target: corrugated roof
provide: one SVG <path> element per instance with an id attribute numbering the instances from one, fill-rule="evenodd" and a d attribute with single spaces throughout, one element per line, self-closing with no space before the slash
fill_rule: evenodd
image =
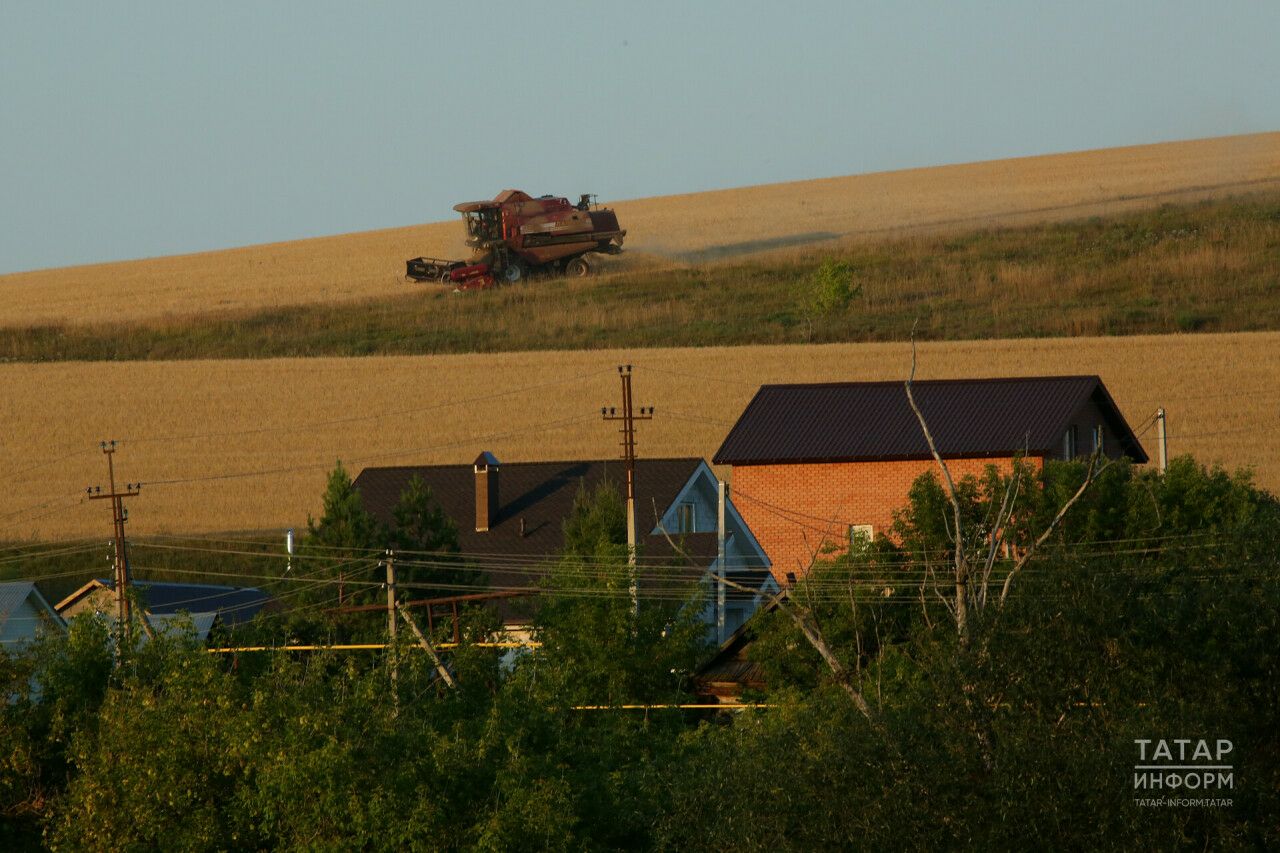
<path id="1" fill-rule="evenodd" d="M 758 464 L 881 460 L 930 458 L 930 451 L 918 421 L 909 404 L 902 381 L 775 385 L 762 385 L 714 457 L 716 464 Z M 942 455 L 946 457 L 1001 457 L 1026 449 L 1032 455 L 1054 455 L 1061 452 L 1064 430 L 1090 400 L 1102 411 L 1110 433 L 1122 451 L 1139 462 L 1146 462 L 1146 455 L 1097 375 L 916 381 L 912 390 Z"/>
<path id="2" fill-rule="evenodd" d="M 251 620 L 268 602 L 270 597 L 258 588 L 142 580 L 132 580 L 129 585 L 136 590 L 149 613 L 162 616 L 180 613 L 216 613 L 226 625 L 231 626 Z M 107 588 L 114 589 L 113 579 L 98 579 Z"/>
<path id="3" fill-rule="evenodd" d="M 34 582 L 24 581 L 26 582 L 8 582 L 0 583 L 0 623 L 20 607 L 35 588 Z"/>
<path id="4" fill-rule="evenodd" d="M 62 620 L 39 591 L 34 582 L 28 581 L 0 582 L 0 629 L 4 628 L 12 615 L 30 598 L 34 599 L 33 604 L 35 608 L 48 616 L 52 624 L 62 626 Z M 34 636 L 35 624 L 24 624 L 17 629 L 20 634 Z"/>
<path id="5" fill-rule="evenodd" d="M 208 640 L 212 627 L 220 616 L 214 612 L 172 613 L 156 613 L 152 612 L 148 616 L 149 623 L 157 633 L 170 634 L 179 636 L 185 631 L 188 618 L 194 630 L 195 639 L 202 643 Z"/>

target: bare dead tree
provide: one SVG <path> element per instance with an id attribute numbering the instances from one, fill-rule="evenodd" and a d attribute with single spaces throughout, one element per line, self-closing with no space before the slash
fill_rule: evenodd
<path id="1" fill-rule="evenodd" d="M 932 456 L 942 472 L 947 496 L 952 508 L 953 522 L 950 527 L 949 535 L 953 543 L 954 575 L 954 595 L 952 611 L 960 643 L 964 646 L 968 645 L 970 635 L 968 613 L 969 561 L 964 545 L 962 511 L 950 470 L 940 453 L 928 425 L 914 397 L 913 384 L 917 367 L 915 328 L 914 323 L 911 335 L 912 352 L 911 371 L 904 385 L 908 401 L 921 427 Z"/>
<path id="2" fill-rule="evenodd" d="M 953 549 L 953 595 L 950 601 L 943 599 L 954 621 L 961 646 L 968 647 L 971 637 L 971 616 L 986 607 L 993 573 L 1002 552 L 1010 545 L 1009 533 L 1021 493 L 1024 465 L 1022 457 L 1015 456 L 999 507 L 993 520 L 988 513 L 986 528 L 987 547 L 979 563 L 967 548 L 962 508 L 953 477 L 913 393 L 913 387 L 917 366 L 915 331 L 914 325 L 911 336 L 912 352 L 910 373 L 904 385 L 908 402 L 919 423 L 931 454 L 942 474 L 944 488 L 951 510 L 950 524 L 943 518 Z M 1021 551 L 1005 576 L 997 605 L 1003 608 L 1015 578 L 1050 537 L 1070 510 L 1111 462 L 1096 451 L 1088 458 L 1085 479 L 1076 491 L 1060 508 L 1048 525 Z"/>

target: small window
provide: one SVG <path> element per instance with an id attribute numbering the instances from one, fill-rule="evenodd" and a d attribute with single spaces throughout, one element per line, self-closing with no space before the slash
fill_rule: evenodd
<path id="1" fill-rule="evenodd" d="M 1074 425 L 1067 427 L 1064 437 L 1064 459 L 1069 461 L 1075 459 L 1078 454 L 1078 427 Z"/>
<path id="2" fill-rule="evenodd" d="M 695 532 L 696 528 L 696 508 L 694 502 L 683 502 L 678 505 L 676 520 L 678 533 L 688 533 Z"/>
<path id="3" fill-rule="evenodd" d="M 856 524 L 854 525 L 849 525 L 848 532 L 850 548 L 856 544 L 863 544 L 870 543 L 874 538 L 874 529 L 872 525 L 866 524 Z"/>
<path id="4" fill-rule="evenodd" d="M 1100 424 L 1093 427 L 1093 452 L 1100 455 L 1105 452 L 1105 433 L 1104 426 Z"/>

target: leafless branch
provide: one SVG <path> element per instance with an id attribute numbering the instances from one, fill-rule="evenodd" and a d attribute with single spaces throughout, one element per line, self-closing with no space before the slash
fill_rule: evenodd
<path id="1" fill-rule="evenodd" d="M 990 544 L 981 572 L 981 584 L 978 594 L 980 607 L 986 607 L 990 577 L 999 554 L 999 550 L 1005 539 L 1005 530 L 1012 516 L 1020 489 L 1021 479 L 1020 462 L 1016 457 L 994 525 L 990 529 L 989 538 Z"/>
<path id="2" fill-rule="evenodd" d="M 1085 479 L 1075 493 L 1059 510 L 1050 523 L 1036 540 L 1025 551 L 1012 568 L 1003 583 L 999 602 L 1002 607 L 1008 596 L 1014 578 L 1029 561 L 1044 542 L 1048 540 L 1056 528 L 1071 508 L 1083 495 L 1092 483 L 1113 461 L 1109 459 L 1098 466 L 1099 454 L 1096 450 L 1089 460 Z"/>
<path id="3" fill-rule="evenodd" d="M 948 498 L 951 504 L 954 518 L 954 538 L 955 607 L 953 612 L 959 637 L 962 645 L 967 645 L 969 637 L 967 610 L 969 568 L 964 548 L 961 509 L 952 476 L 938 449 L 925 418 L 914 397 L 913 384 L 917 366 L 917 357 L 915 335 L 915 323 L 911 335 L 912 355 L 911 372 L 904 385 L 909 404 L 919 423 L 933 458 L 941 470 L 944 478 Z"/>

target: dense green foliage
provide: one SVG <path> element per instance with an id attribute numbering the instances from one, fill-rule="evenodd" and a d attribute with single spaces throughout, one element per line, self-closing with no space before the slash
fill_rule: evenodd
<path id="1" fill-rule="evenodd" d="M 847 309 L 854 296 L 860 292 L 860 287 L 854 284 L 854 270 L 849 262 L 827 258 L 808 277 L 801 295 L 801 307 L 807 322 L 807 340 L 812 340 L 817 322 L 822 319 L 836 316 Z"/>
<path id="2" fill-rule="evenodd" d="M 832 242 L 778 254 L 735 259 L 733 251 L 677 259 L 668 268 L 622 271 L 587 280 L 534 280 L 515 286 L 457 296 L 436 285 L 413 284 L 376 301 L 300 306 L 121 324 L 0 328 L 0 359 L 24 361 L 249 358 L 758 344 L 906 339 L 917 319 L 922 340 L 1269 330 L 1280 327 L 1280 197 L 1265 193 L 1064 223 L 967 230 L 959 233 Z M 813 325 L 814 285 L 822 259 L 847 267 L 855 281 L 848 310 L 822 311 L 822 322 Z M 837 288 L 819 300 L 825 305 L 845 301 Z M 387 271 L 401 268 L 401 258 L 388 258 Z"/>
<path id="3" fill-rule="evenodd" d="M 322 654 L 223 658 L 180 638 L 163 638 L 126 651 L 115 668 L 106 631 L 88 618 L 20 655 L 0 659 L 5 700 L 0 714 L 0 848 L 49 845 L 61 849 L 435 848 L 454 849 L 1261 849 L 1280 845 L 1280 577 L 1280 504 L 1248 481 L 1180 458 L 1163 477 L 1121 465 L 1109 467 L 1012 585 L 1006 606 L 982 609 L 969 644 L 961 645 L 943 597 L 950 540 L 939 513 L 944 494 L 931 476 L 918 481 L 894 542 L 855 543 L 802 580 L 785 605 L 757 619 L 751 654 L 767 671 L 766 708 L 723 714 L 661 708 L 622 711 L 615 706 L 692 701 L 688 673 L 708 652 L 696 620 L 697 590 L 642 600 L 633 613 L 615 509 L 586 494 L 572 523 L 580 543 L 551 570 L 534 625 L 543 648 L 508 659 L 473 644 L 493 627 L 485 612 L 471 613 L 463 646 L 449 657 L 459 688 L 448 690 L 409 640 L 397 651 L 398 679 L 393 690 L 387 656 Z M 1231 739 L 1235 767 L 1230 806 L 1141 807 L 1134 802 L 1135 738 Z M 1031 472 L 1011 524 L 1037 531 L 1081 480 L 1080 465 L 1062 464 Z M 994 473 L 960 483 L 966 528 L 976 542 L 1008 483 Z M 851 677 L 840 684 L 788 614 L 807 613 Z M 857 711 L 846 688 L 862 691 L 871 714 Z M 1010 561 L 1000 560 L 992 583 L 1002 584 Z M 259 631 L 280 631 L 268 615 Z"/>

